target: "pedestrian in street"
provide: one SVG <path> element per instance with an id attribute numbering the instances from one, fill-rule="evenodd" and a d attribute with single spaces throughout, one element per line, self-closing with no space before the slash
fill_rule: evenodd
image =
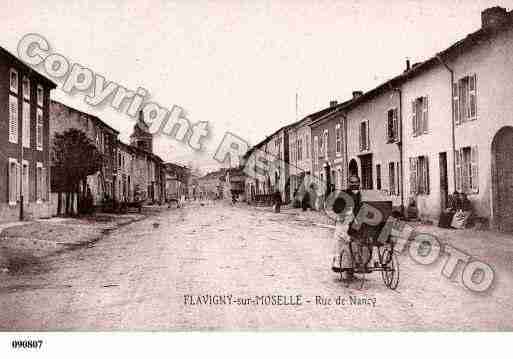
<path id="1" fill-rule="evenodd" d="M 354 218 L 353 207 L 348 204 L 343 206 L 342 210 L 338 214 L 336 220 L 334 236 L 334 251 L 332 265 L 332 270 L 335 272 L 342 272 L 342 276 L 343 280 L 349 281 L 353 279 L 353 268 L 352 257 L 350 253 L 350 247 L 352 239 L 349 233 L 349 228 L 352 223 L 353 225 Z"/>
<path id="2" fill-rule="evenodd" d="M 281 195 L 279 191 L 278 190 L 274 192 L 273 197 L 274 207 L 274 211 L 275 213 L 279 213 L 281 208 Z"/>

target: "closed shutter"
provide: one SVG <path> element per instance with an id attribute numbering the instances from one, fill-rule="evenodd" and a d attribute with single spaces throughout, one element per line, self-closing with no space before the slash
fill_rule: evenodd
<path id="1" fill-rule="evenodd" d="M 416 102 L 414 99 L 412 102 L 412 134 L 414 137 L 417 136 L 417 128 L 416 109 Z"/>
<path id="2" fill-rule="evenodd" d="M 9 202 L 13 204 L 16 200 L 16 166 L 15 162 L 9 160 L 8 165 L 8 182 L 9 186 L 8 193 Z"/>
<path id="3" fill-rule="evenodd" d="M 38 108 L 37 110 L 36 119 L 36 145 L 38 150 L 42 150 L 43 148 L 43 133 L 44 129 L 43 114 L 42 109 Z"/>
<path id="4" fill-rule="evenodd" d="M 399 139 L 398 119 L 398 110 L 396 107 L 393 111 L 393 140 L 396 141 Z"/>
<path id="5" fill-rule="evenodd" d="M 424 172 L 423 170 L 424 178 L 423 177 L 424 185 L 424 193 L 429 195 L 430 191 L 429 170 L 429 158 L 430 157 L 426 156 L 424 158 Z"/>
<path id="6" fill-rule="evenodd" d="M 462 180 L 461 161 L 461 154 L 459 150 L 455 150 L 454 157 L 455 155 L 455 160 L 456 174 L 455 172 L 456 180 L 456 191 L 461 192 L 462 190 Z"/>
<path id="7" fill-rule="evenodd" d="M 459 113 L 460 123 L 462 123 L 466 121 L 468 116 L 468 107 L 467 103 L 468 89 L 468 82 L 464 79 L 459 81 L 459 100 L 460 104 L 459 107 Z"/>
<path id="8" fill-rule="evenodd" d="M 477 193 L 478 193 L 479 189 L 479 182 L 478 169 L 479 165 L 478 160 L 478 150 L 477 146 L 473 146 L 471 149 L 471 188 L 472 192 Z"/>
<path id="9" fill-rule="evenodd" d="M 12 143 L 18 143 L 18 98 L 12 95 L 9 95 L 9 141 Z"/>
<path id="10" fill-rule="evenodd" d="M 475 120 L 477 117 L 477 77 L 475 73 L 474 75 L 470 76 L 469 79 L 469 102 L 470 120 Z"/>
<path id="11" fill-rule="evenodd" d="M 370 133 L 369 120 L 366 120 L 366 150 L 369 151 L 370 149 Z"/>
<path id="12" fill-rule="evenodd" d="M 423 97 L 423 101 L 422 118 L 422 132 L 424 133 L 428 133 L 428 127 L 429 129 L 428 122 L 428 97 L 426 96 L 427 97 Z"/>
<path id="13" fill-rule="evenodd" d="M 402 180 L 401 174 L 400 163 L 398 162 L 396 162 L 396 169 L 397 173 L 396 178 L 397 191 L 396 194 L 399 195 L 401 194 L 401 190 Z"/>
<path id="14" fill-rule="evenodd" d="M 417 159 L 415 158 L 411 158 L 409 159 L 410 167 L 410 193 L 413 194 L 417 194 Z"/>
<path id="15" fill-rule="evenodd" d="M 452 88 L 453 96 L 453 120 L 456 125 L 460 125 L 461 121 L 459 113 L 459 91 L 458 82 L 454 82 L 456 83 L 453 83 L 453 90 Z"/>
<path id="16" fill-rule="evenodd" d="M 22 138 L 23 146 L 27 148 L 30 148 L 30 128 L 31 124 L 30 117 L 30 105 L 29 103 L 24 101 L 23 103 L 22 114 Z"/>

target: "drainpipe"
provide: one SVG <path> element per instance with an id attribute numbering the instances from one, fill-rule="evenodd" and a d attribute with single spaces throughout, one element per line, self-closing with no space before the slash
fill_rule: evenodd
<path id="1" fill-rule="evenodd" d="M 344 140 L 344 152 L 345 150 L 344 156 L 345 176 L 344 182 L 345 180 L 345 183 L 348 177 L 348 138 L 347 134 L 348 124 L 348 117 L 342 112 L 339 114 L 343 117 L 344 121 L 344 132 L 343 136 Z"/>
<path id="2" fill-rule="evenodd" d="M 451 103 L 451 124 L 452 146 L 452 156 L 454 156 L 456 150 L 455 145 L 455 124 L 454 120 L 455 114 L 455 110 L 453 100 L 453 96 L 452 92 L 454 81 L 454 72 L 442 59 L 440 54 L 437 54 L 436 57 L 441 64 L 449 71 L 450 75 L 450 87 L 451 99 L 450 97 Z M 456 190 L 456 167 L 454 157 L 452 162 L 453 178 L 453 182 L 454 190 Z"/>

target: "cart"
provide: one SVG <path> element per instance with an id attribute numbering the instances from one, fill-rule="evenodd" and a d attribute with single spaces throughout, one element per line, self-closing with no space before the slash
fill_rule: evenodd
<path id="1" fill-rule="evenodd" d="M 348 271 L 362 275 L 361 290 L 364 284 L 366 274 L 377 272 L 381 272 L 381 277 L 386 287 L 395 291 L 399 283 L 399 264 L 396 252 L 394 250 L 394 242 L 389 234 L 384 242 L 378 240 L 380 234 L 388 218 L 392 213 L 392 202 L 388 201 L 373 201 L 369 202 L 364 202 L 380 211 L 383 216 L 381 223 L 373 226 L 366 224 L 362 224 L 354 237 L 348 250 L 343 250 L 340 254 L 340 274 L 342 279 L 344 272 Z M 342 268 L 345 256 L 350 256 L 353 268 Z M 350 286 L 347 281 L 346 286 Z"/>

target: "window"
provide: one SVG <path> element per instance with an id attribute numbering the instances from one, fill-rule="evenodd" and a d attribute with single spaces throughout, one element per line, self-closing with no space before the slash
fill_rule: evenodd
<path id="1" fill-rule="evenodd" d="M 341 155 L 342 151 L 342 136 L 341 125 L 339 124 L 337 124 L 335 129 L 336 141 L 336 155 L 339 156 Z"/>
<path id="2" fill-rule="evenodd" d="M 37 105 L 42 107 L 43 106 L 44 96 L 44 90 L 42 86 L 41 85 L 37 85 Z"/>
<path id="3" fill-rule="evenodd" d="M 382 165 L 378 164 L 376 166 L 376 188 L 377 190 L 381 190 L 382 186 L 381 179 L 381 166 Z"/>
<path id="4" fill-rule="evenodd" d="M 43 165 L 41 162 L 37 162 L 36 165 L 36 201 L 40 203 L 43 199 L 43 192 L 44 194 L 43 187 Z"/>
<path id="5" fill-rule="evenodd" d="M 361 165 L 362 177 L 362 189 L 367 190 L 372 190 L 373 188 L 373 175 L 372 154 L 370 154 L 366 155 L 360 156 Z"/>
<path id="6" fill-rule="evenodd" d="M 325 134 L 323 133 L 320 138 L 319 142 L 319 146 L 318 157 L 321 158 L 323 156 L 324 152 L 324 144 Z"/>
<path id="7" fill-rule="evenodd" d="M 314 136 L 313 149 L 313 154 L 312 152 L 313 157 L 313 161 L 314 171 L 317 171 L 318 161 L 318 154 L 317 152 L 319 148 L 319 145 L 318 136 Z"/>
<path id="8" fill-rule="evenodd" d="M 19 166 L 17 160 L 12 158 L 9 158 L 8 180 L 9 184 L 9 205 L 16 205 L 16 203 L 19 199 L 19 185 L 20 179 Z"/>
<path id="9" fill-rule="evenodd" d="M 340 167 L 337 167 L 337 178 L 336 187 L 340 189 L 344 188 L 343 187 L 343 178 L 342 167 L 338 166 Z"/>
<path id="10" fill-rule="evenodd" d="M 22 142 L 24 147 L 29 148 L 30 148 L 30 128 L 31 124 L 30 117 L 30 105 L 27 101 L 23 101 L 22 114 Z"/>
<path id="11" fill-rule="evenodd" d="M 10 91 L 11 91 L 16 94 L 18 94 L 18 74 L 17 70 L 13 69 L 11 69 L 10 72 Z"/>
<path id="12" fill-rule="evenodd" d="M 390 143 L 398 141 L 399 137 L 398 128 L 398 112 L 397 108 L 396 108 L 388 110 L 387 113 L 387 127 L 386 131 L 387 137 L 387 142 Z"/>
<path id="13" fill-rule="evenodd" d="M 396 195 L 396 185 L 395 168 L 395 164 L 394 162 L 390 162 L 389 165 L 389 194 L 392 195 Z"/>
<path id="14" fill-rule="evenodd" d="M 23 76 L 22 85 L 23 98 L 29 100 L 30 100 L 30 82 L 28 78 L 29 77 Z"/>
<path id="15" fill-rule="evenodd" d="M 429 162 L 427 156 L 421 156 L 419 157 L 414 157 L 409 159 L 410 165 L 410 190 L 411 194 L 429 194 Z"/>
<path id="16" fill-rule="evenodd" d="M 463 192 L 468 194 L 473 193 L 478 193 L 479 189 L 478 166 L 478 150 L 477 146 L 469 147 L 464 147 L 456 151 L 455 155 L 456 175 L 456 190 L 459 192 Z"/>
<path id="17" fill-rule="evenodd" d="M 28 161 L 24 160 L 23 159 L 22 168 L 22 191 L 24 198 L 24 202 L 28 202 L 30 193 L 29 192 L 29 165 Z"/>
<path id="18" fill-rule="evenodd" d="M 428 133 L 428 97 L 420 97 L 412 101 L 412 128 L 413 136 L 419 136 Z"/>
<path id="19" fill-rule="evenodd" d="M 365 120 L 360 123 L 359 136 L 359 144 L 360 152 L 367 151 L 370 149 L 369 132 L 369 124 L 368 120 Z"/>
<path id="20" fill-rule="evenodd" d="M 454 122 L 458 125 L 464 122 L 475 120 L 477 119 L 477 78 L 476 74 L 464 77 L 457 82 L 453 84 L 453 90 Z"/>
<path id="21" fill-rule="evenodd" d="M 43 135 L 44 127 L 43 116 L 43 112 L 41 108 L 37 108 L 36 115 L 36 142 L 37 150 L 42 151 L 43 149 Z"/>
<path id="22" fill-rule="evenodd" d="M 328 156 L 328 133 L 329 135 L 328 129 L 325 129 L 324 132 L 324 156 L 327 160 Z"/>
<path id="23" fill-rule="evenodd" d="M 310 140 L 308 136 L 306 136 L 306 148 L 305 157 L 307 160 L 310 156 Z"/>
<path id="24" fill-rule="evenodd" d="M 9 95 L 9 141 L 12 143 L 18 143 L 18 98 L 12 95 Z"/>

